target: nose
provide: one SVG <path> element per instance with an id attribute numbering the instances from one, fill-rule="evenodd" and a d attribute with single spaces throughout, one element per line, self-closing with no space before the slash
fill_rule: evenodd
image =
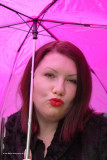
<path id="1" fill-rule="evenodd" d="M 56 83 L 54 85 L 52 89 L 52 93 L 58 96 L 63 96 L 65 94 L 65 90 L 64 81 L 63 80 L 60 80 L 56 81 Z"/>

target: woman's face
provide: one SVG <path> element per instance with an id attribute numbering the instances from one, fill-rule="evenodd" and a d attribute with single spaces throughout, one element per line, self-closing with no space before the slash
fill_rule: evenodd
<path id="1" fill-rule="evenodd" d="M 62 119 L 69 111 L 72 106 L 72 103 L 76 93 L 77 86 L 76 81 L 77 83 L 77 69 L 75 64 L 74 61 L 63 55 L 57 52 L 49 52 L 40 63 L 36 70 L 35 69 L 34 78 L 34 82 L 33 97 L 33 101 L 35 105 L 35 109 L 38 120 L 41 119 L 48 121 L 56 122 Z"/>

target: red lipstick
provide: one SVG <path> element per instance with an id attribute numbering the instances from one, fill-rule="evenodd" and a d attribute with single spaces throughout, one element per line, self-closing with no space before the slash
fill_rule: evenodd
<path id="1" fill-rule="evenodd" d="M 49 101 L 52 106 L 57 107 L 61 106 L 65 103 L 60 99 L 54 98 L 50 99 Z"/>

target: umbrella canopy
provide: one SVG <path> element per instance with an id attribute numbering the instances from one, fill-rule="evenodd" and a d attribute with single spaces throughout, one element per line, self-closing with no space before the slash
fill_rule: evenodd
<path id="1" fill-rule="evenodd" d="M 107 47 L 106 43 L 107 39 L 107 19 L 106 21 L 107 13 L 107 2 L 100 0 L 87 0 L 89 1 L 81 0 L 47 0 L 43 1 L 35 0 L 30 1 L 28 0 L 13 0 L 15 1 L 7 0 L 1 0 L 0 3 L 0 94 L 1 92 L 0 101 L 0 116 L 5 117 L 17 111 L 21 108 L 21 98 L 19 92 L 19 83 L 25 67 L 28 61 L 32 54 L 33 42 L 32 29 L 33 19 L 37 20 L 37 31 L 38 33 L 37 38 L 36 49 L 42 45 L 48 42 L 52 41 L 56 39 L 63 40 L 67 40 L 73 43 L 80 48 L 83 52 L 89 64 L 92 69 L 93 87 L 92 97 L 91 99 L 90 106 L 97 112 L 103 113 L 107 113 L 107 67 L 106 63 L 107 59 Z"/>

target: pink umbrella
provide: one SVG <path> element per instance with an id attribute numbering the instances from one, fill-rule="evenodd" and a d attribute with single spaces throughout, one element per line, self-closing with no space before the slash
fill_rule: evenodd
<path id="1" fill-rule="evenodd" d="M 1 92 L 0 101 L 0 116 L 6 117 L 13 113 L 17 111 L 21 108 L 21 98 L 18 89 L 19 83 L 25 67 L 28 61 L 31 56 L 33 51 L 32 24 L 34 18 L 37 22 L 37 36 L 36 49 L 42 45 L 46 43 L 55 39 L 63 40 L 67 40 L 73 43 L 79 47 L 83 52 L 88 62 L 92 69 L 93 85 L 92 100 L 91 98 L 90 106 L 97 112 L 103 113 L 107 113 L 107 67 L 106 63 L 107 59 L 107 47 L 106 43 L 107 35 L 107 23 L 106 19 L 107 15 L 107 2 L 99 0 L 97 3 L 96 0 L 91 0 L 86 2 L 85 0 L 53 0 L 55 1 L 49 0 L 42 1 L 36 0 L 29 1 L 27 0 L 13 0 L 15 1 L 7 0 L 1 0 L 0 5 L 0 94 Z"/>
<path id="2" fill-rule="evenodd" d="M 107 69 L 106 65 L 107 51 L 106 39 L 107 35 L 107 23 L 106 19 L 107 15 L 107 2 L 101 1 L 96 2 L 96 0 L 85 1 L 85 0 L 47 0 L 43 1 L 35 0 L 30 1 L 26 0 L 13 0 L 15 1 L 7 0 L 1 0 L 0 5 L 0 68 L 0 90 L 1 94 L 0 99 L 0 116 L 6 117 L 13 113 L 17 111 L 21 108 L 21 98 L 19 92 L 19 85 L 22 74 L 25 67 L 28 61 L 32 54 L 32 52 L 34 56 L 34 49 L 39 47 L 44 44 L 55 39 L 67 40 L 73 43 L 79 47 L 83 52 L 88 62 L 92 69 L 93 85 L 93 90 L 90 105 L 96 112 L 107 113 Z M 37 40 L 33 47 L 33 38 Z M 32 86 L 31 88 L 31 100 L 32 98 Z M 34 34 L 32 38 L 32 30 Z M 32 101 L 30 105 L 32 107 Z"/>

